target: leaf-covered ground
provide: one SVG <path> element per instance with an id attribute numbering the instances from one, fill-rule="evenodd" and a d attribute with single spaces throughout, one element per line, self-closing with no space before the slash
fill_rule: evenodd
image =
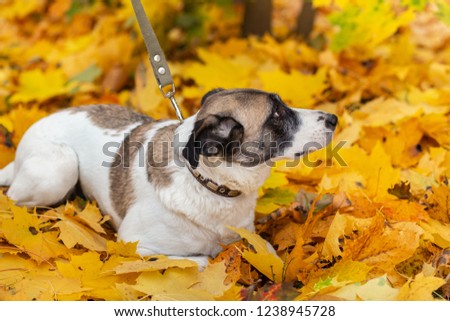
<path id="1" fill-rule="evenodd" d="M 306 43 L 294 37 L 292 31 L 299 5 L 290 1 L 274 0 L 274 37 L 238 38 L 243 8 L 231 3 L 207 1 L 201 5 L 185 0 L 154 1 L 146 0 L 144 4 L 167 52 L 176 81 L 179 101 L 187 115 L 195 112 L 204 93 L 213 88 L 251 87 L 277 92 L 292 106 L 325 110 L 339 115 L 340 123 L 331 148 L 315 153 L 299 164 L 279 163 L 261 190 L 255 218 L 258 235 L 236 229 L 244 240 L 227 246 L 202 273 L 188 260 L 175 261 L 160 257 L 143 258 L 135 254 L 136 244 L 117 243 L 113 230 L 94 204 L 77 197 L 59 207 L 30 210 L 16 206 L 0 191 L 0 300 L 213 300 L 327 299 L 366 300 L 441 300 L 450 298 L 450 188 L 447 180 L 450 175 L 450 6 L 444 1 L 316 0 L 317 13 L 313 32 Z M 156 87 L 129 1 L 6 0 L 0 2 L 0 169 L 13 159 L 16 147 L 26 129 L 35 121 L 56 110 L 76 105 L 102 102 L 127 105 L 156 118 L 175 117 L 169 104 L 162 99 Z M 268 240 L 278 252 L 277 257 L 268 250 L 262 238 Z"/>

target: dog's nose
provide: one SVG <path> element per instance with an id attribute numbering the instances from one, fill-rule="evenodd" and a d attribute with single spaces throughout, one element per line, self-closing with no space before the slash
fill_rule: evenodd
<path id="1" fill-rule="evenodd" d="M 328 114 L 325 120 L 325 127 L 331 130 L 334 130 L 338 122 L 338 117 L 333 114 Z"/>

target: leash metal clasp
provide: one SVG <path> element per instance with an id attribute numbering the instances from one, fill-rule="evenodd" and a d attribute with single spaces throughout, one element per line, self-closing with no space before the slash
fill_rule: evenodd
<path id="1" fill-rule="evenodd" d="M 164 98 L 168 98 L 170 101 L 180 122 L 183 122 L 183 117 L 179 106 L 175 99 L 175 94 L 176 90 L 173 81 L 171 84 L 164 86 L 160 84 L 159 83 L 159 88 Z M 164 87 L 165 88 L 169 86 L 171 86 L 170 90 L 165 91 Z"/>
<path id="2" fill-rule="evenodd" d="M 159 88 L 161 92 L 164 97 L 165 98 L 169 98 L 169 99 L 174 96 L 176 91 L 174 83 L 171 83 L 171 84 L 164 86 L 160 84 L 159 83 Z M 172 88 L 166 91 L 165 92 L 165 88 L 169 86 Z"/>

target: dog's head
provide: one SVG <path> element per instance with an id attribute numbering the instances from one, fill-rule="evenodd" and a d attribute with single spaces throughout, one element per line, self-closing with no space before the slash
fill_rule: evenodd
<path id="1" fill-rule="evenodd" d="M 245 166 L 255 166 L 270 160 L 277 160 L 287 158 L 297 158 L 307 153 L 324 147 L 330 142 L 338 120 L 335 115 L 320 111 L 301 109 L 296 109 L 288 107 L 277 94 L 248 89 L 236 89 L 230 90 L 216 89 L 203 96 L 201 109 L 195 116 L 193 127 L 188 140 L 182 151 L 183 157 L 189 161 L 190 165 L 194 168 L 198 166 L 200 155 L 212 159 L 225 161 L 231 163 L 239 163 Z"/>

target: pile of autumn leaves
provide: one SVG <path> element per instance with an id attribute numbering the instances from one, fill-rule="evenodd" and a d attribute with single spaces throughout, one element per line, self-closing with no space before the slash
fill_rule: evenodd
<path id="1" fill-rule="evenodd" d="M 16 206 L 0 193 L 0 300 L 77 300 L 81 299 L 132 300 L 214 300 L 270 299 L 427 300 L 449 298 L 450 192 L 447 179 L 450 175 L 450 45 L 450 28 L 438 19 L 431 9 L 421 13 L 403 12 L 402 18 L 377 25 L 377 39 L 366 39 L 366 46 L 352 43 L 331 27 L 328 8 L 320 7 L 312 38 L 321 37 L 344 46 L 344 50 L 317 45 L 311 46 L 293 39 L 277 41 L 269 37 L 242 39 L 232 38 L 197 50 L 196 58 L 171 63 L 185 115 L 195 111 L 203 94 L 213 88 L 253 87 L 276 92 L 293 106 L 319 109 L 338 114 L 341 120 L 334 141 L 328 149 L 316 152 L 301 164 L 279 163 L 261 189 L 256 214 L 257 235 L 239 228 L 242 241 L 227 246 L 201 273 L 191 261 L 169 260 L 162 256 L 142 258 L 135 253 L 136 245 L 116 242 L 114 232 L 94 204 L 78 199 L 56 208 L 25 209 Z M 158 118 L 173 115 L 169 105 L 160 97 L 144 54 L 140 56 L 142 41 L 129 37 L 137 34 L 128 2 L 115 12 L 96 4 L 91 11 L 75 12 L 71 20 L 66 19 L 70 1 L 56 1 L 49 7 L 18 6 L 19 1 L 10 1 L 0 11 L 0 37 L 3 52 L 0 61 L 0 168 L 14 158 L 14 150 L 27 127 L 52 111 L 67 105 L 103 102 L 121 103 Z M 153 5 L 149 15 L 177 10 L 180 1 L 172 1 L 165 5 Z M 365 1 L 370 18 L 380 22 L 387 18 L 382 5 L 379 13 L 370 7 L 377 1 Z M 262 238 L 267 239 L 278 252 L 275 256 L 267 248 Z M 31 14 L 40 14 L 43 20 L 27 19 Z M 346 1 L 341 1 L 343 12 L 351 9 Z M 131 72 L 135 78 L 126 79 Z M 328 1 L 319 1 L 323 7 Z"/>

